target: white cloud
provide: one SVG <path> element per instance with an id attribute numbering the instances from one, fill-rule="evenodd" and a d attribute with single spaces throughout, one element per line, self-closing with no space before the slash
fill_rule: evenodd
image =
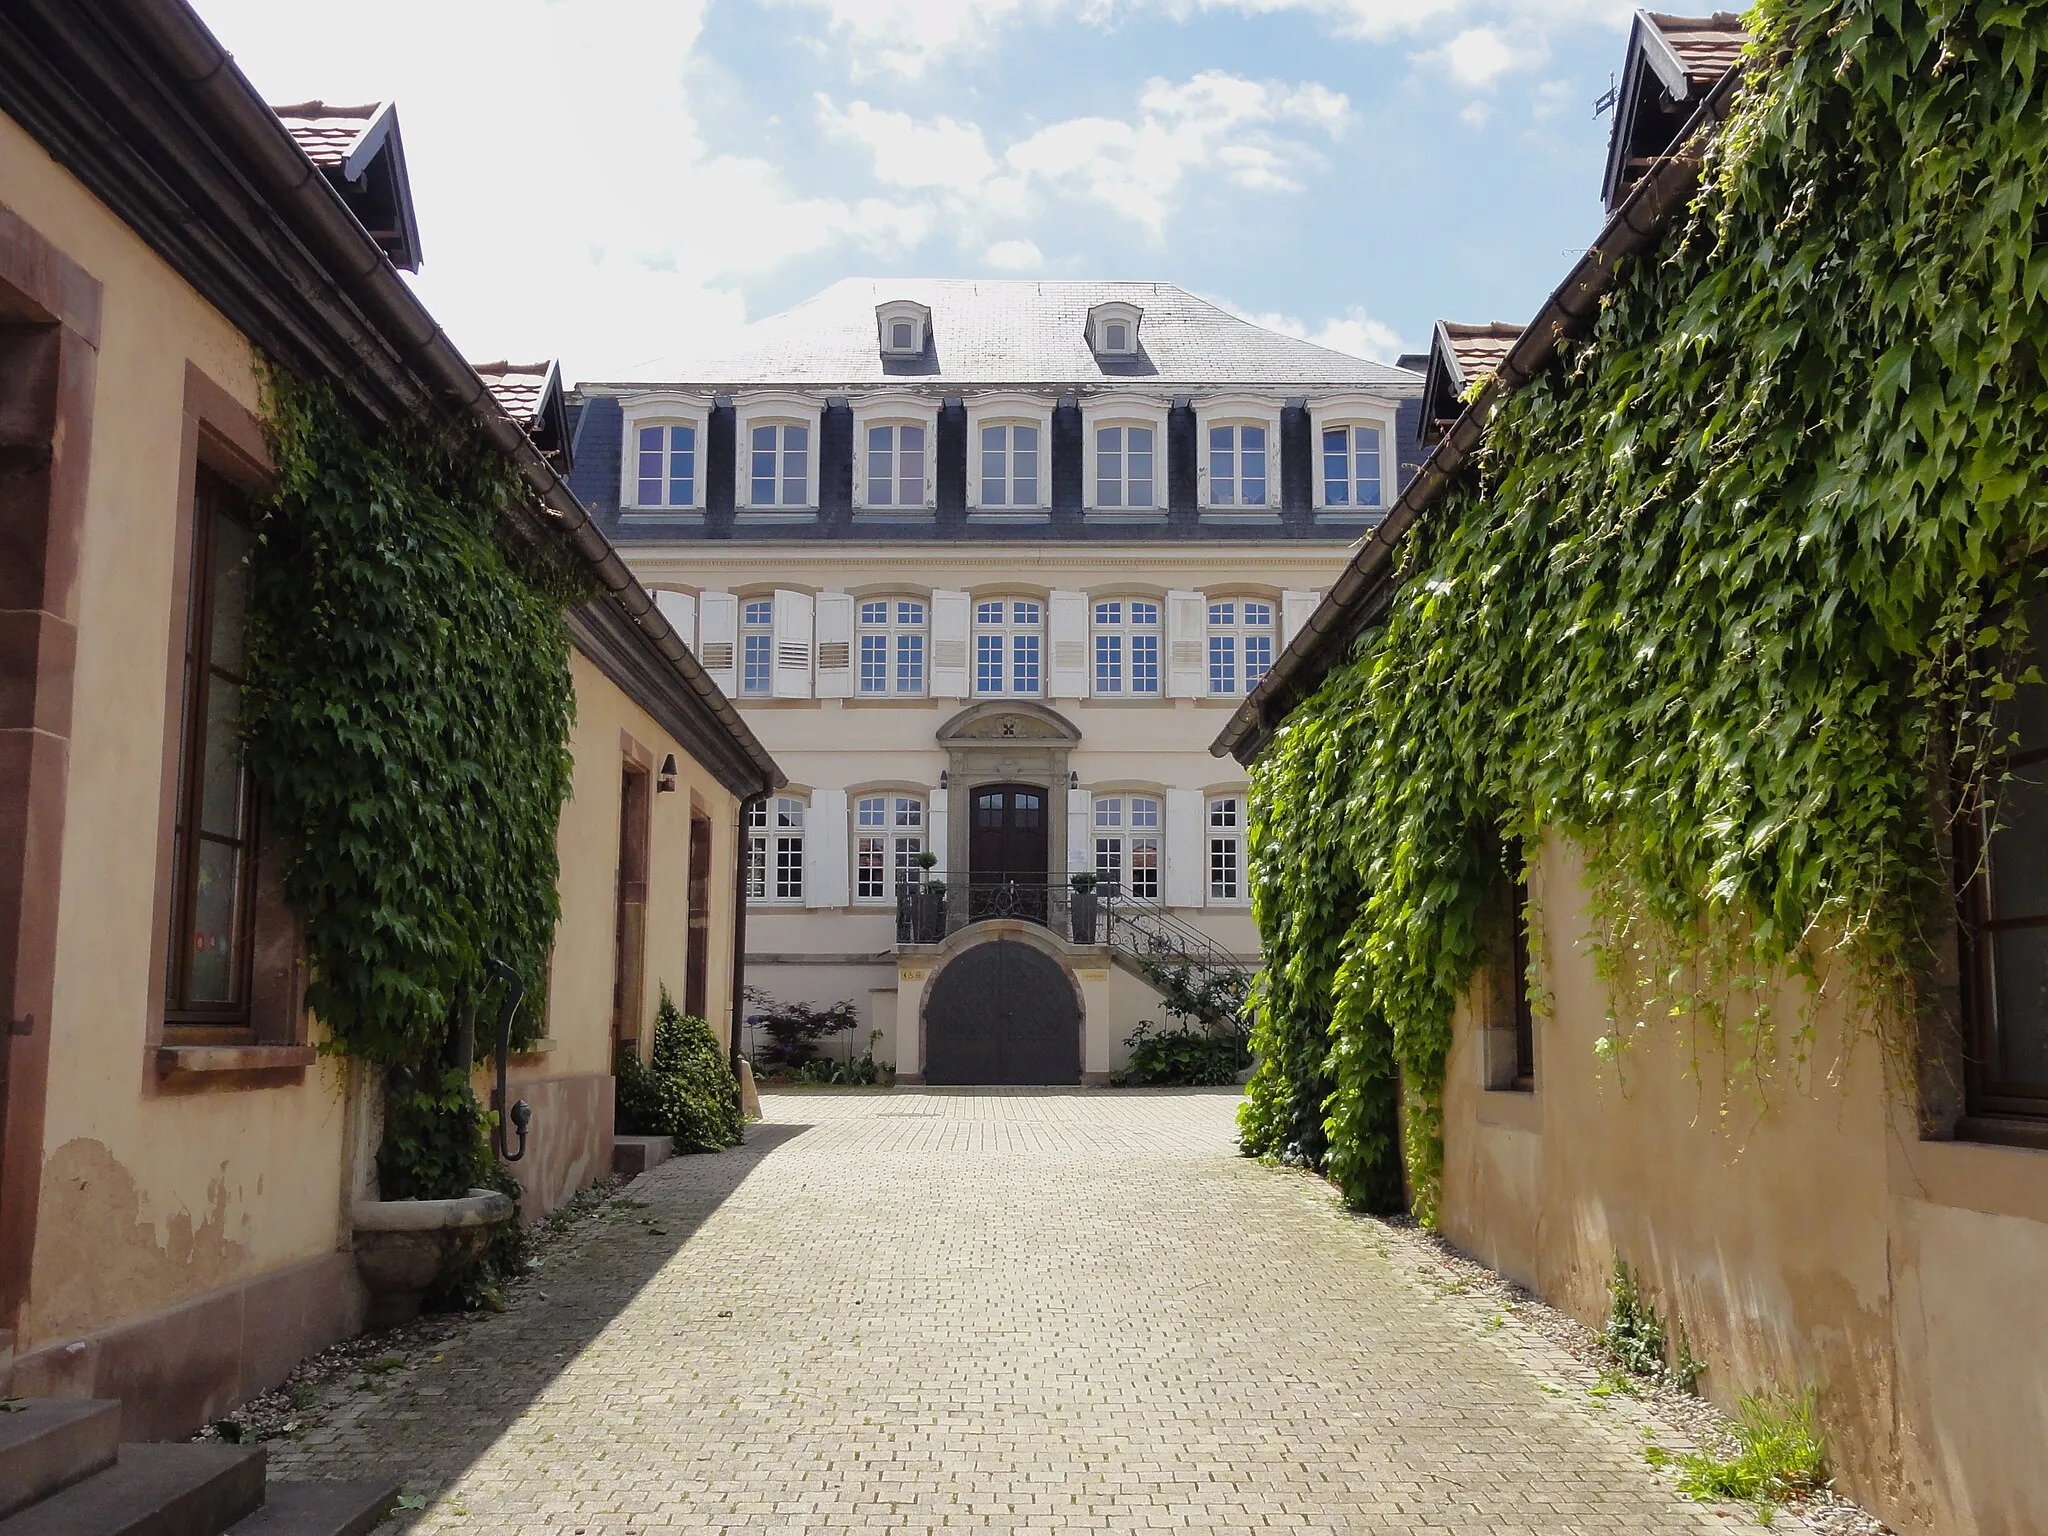
<path id="1" fill-rule="evenodd" d="M 1532 90 L 1530 96 L 1532 117 L 1538 121 L 1554 116 L 1568 108 L 1572 104 L 1573 82 L 1561 79 L 1542 81 Z"/>
<path id="2" fill-rule="evenodd" d="M 1490 119 L 1492 110 L 1489 104 L 1482 100 L 1472 100 L 1459 113 L 1460 120 L 1474 130 L 1483 129 Z"/>
<path id="3" fill-rule="evenodd" d="M 1390 364 L 1407 349 L 1397 333 L 1391 327 L 1369 315 L 1362 306 L 1349 306 L 1342 316 L 1326 318 L 1313 331 L 1299 318 L 1276 312 L 1253 313 L 1219 297 L 1212 302 L 1262 327 L 1350 355 Z"/>
<path id="4" fill-rule="evenodd" d="M 1008 239 L 991 244 L 983 254 L 982 259 L 985 264 L 997 271 L 1015 274 L 1026 274 L 1042 271 L 1046 265 L 1046 259 L 1036 243 L 1028 239 Z"/>
<path id="5" fill-rule="evenodd" d="M 991 47 L 1006 24 L 1027 14 L 1038 16 L 1064 8 L 1064 0 L 772 0 L 786 7 L 822 11 L 834 41 L 846 51 L 855 79 L 882 72 L 916 80 L 934 64 L 953 56 L 973 54 Z"/>
<path id="6" fill-rule="evenodd" d="M 703 140 L 693 85 L 705 0 L 615 0 L 603 6 L 498 0 L 484 28 L 469 8 L 400 0 L 360 0 L 348 28 L 326 26 L 316 12 L 267 0 L 197 0 L 202 15 L 270 100 L 398 100 L 426 258 L 415 287 L 456 342 L 473 357 L 561 355 L 571 379 L 632 376 L 687 338 L 692 347 L 714 347 L 748 318 L 743 284 L 793 258 L 839 248 L 886 259 L 927 238 L 936 218 L 928 195 L 909 187 L 898 197 L 804 196 L 767 160 L 715 153 Z M 602 112 L 602 135 L 568 131 L 568 117 Z M 507 103 L 534 103 L 536 112 L 508 114 Z"/>
<path id="7" fill-rule="evenodd" d="M 1548 57 L 1547 48 L 1525 36 L 1511 41 L 1508 35 L 1491 26 L 1467 29 L 1419 58 L 1444 69 L 1460 84 L 1487 90 L 1506 73 L 1535 66 Z"/>
<path id="8" fill-rule="evenodd" d="M 1083 117 L 1050 124 L 992 155 L 979 128 L 944 118 L 923 121 L 856 101 L 844 109 L 820 97 L 820 119 L 829 134 L 868 150 L 878 179 L 890 185 L 936 190 L 950 198 L 950 212 L 968 230 L 1031 217 L 1050 196 L 1102 205 L 1161 238 L 1192 177 L 1212 171 L 1220 184 L 1261 192 L 1299 191 L 1298 170 L 1318 159 L 1312 139 L 1340 139 L 1352 121 L 1348 98 L 1321 85 L 1254 80 L 1210 70 L 1179 83 L 1153 78 L 1143 89 L 1133 118 Z"/>

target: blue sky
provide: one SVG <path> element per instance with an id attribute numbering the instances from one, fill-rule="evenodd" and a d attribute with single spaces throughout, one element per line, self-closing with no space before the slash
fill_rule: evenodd
<path id="1" fill-rule="evenodd" d="M 1599 226 L 1597 187 L 1607 125 L 1591 108 L 1620 62 L 1629 9 L 1606 0 L 358 0 L 340 30 L 330 9 L 285 0 L 196 0 L 202 15 L 272 101 L 398 99 L 427 260 L 416 287 L 470 356 L 561 356 L 570 379 L 658 377 L 692 354 L 725 349 L 735 329 L 849 275 L 1127 277 L 1170 280 L 1287 330 L 1372 357 L 1422 345 L 1434 318 L 1525 320 Z"/>

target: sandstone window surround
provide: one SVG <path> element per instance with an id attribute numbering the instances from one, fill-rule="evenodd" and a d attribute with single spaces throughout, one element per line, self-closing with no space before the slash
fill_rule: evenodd
<path id="1" fill-rule="evenodd" d="M 1281 503 L 1281 401 L 1242 394 L 1224 394 L 1195 399 L 1198 503 L 1206 521 L 1278 522 Z"/>
<path id="2" fill-rule="evenodd" d="M 1167 426 L 1170 402 L 1164 397 L 1115 391 L 1083 400 L 1082 409 L 1084 429 L 1084 509 L 1089 519 L 1101 522 L 1156 522 L 1165 519 L 1168 496 Z"/>
<path id="3" fill-rule="evenodd" d="M 853 502 L 857 521 L 930 518 L 936 506 L 938 401 L 924 396 L 892 392 L 856 398 L 853 407 Z"/>
<path id="4" fill-rule="evenodd" d="M 621 402 L 623 425 L 621 445 L 620 501 L 623 514 L 693 515 L 701 519 L 706 503 L 706 476 L 709 423 L 713 402 L 709 396 L 663 391 L 625 397 Z"/>
<path id="5" fill-rule="evenodd" d="M 734 395 L 736 441 L 735 502 L 737 518 L 749 522 L 775 522 L 815 516 L 819 503 L 819 454 L 823 409 L 821 401 L 799 393 L 783 391 L 756 391 Z"/>
<path id="6" fill-rule="evenodd" d="M 1372 521 L 1384 514 L 1395 493 L 1397 403 L 1377 396 L 1356 393 L 1311 397 L 1309 407 L 1314 475 L 1314 511 L 1323 521 Z"/>
<path id="7" fill-rule="evenodd" d="M 996 392 L 967 400 L 967 505 L 980 521 L 1024 520 L 1041 521 L 1050 509 L 1052 493 L 1051 443 L 1054 402 L 1052 397 L 1010 392 Z"/>

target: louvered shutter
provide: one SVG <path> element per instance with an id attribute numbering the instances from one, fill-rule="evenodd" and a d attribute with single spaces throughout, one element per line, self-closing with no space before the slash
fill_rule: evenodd
<path id="1" fill-rule="evenodd" d="M 1280 642 L 1283 647 L 1291 642 L 1307 623 L 1319 605 L 1322 596 L 1318 592 L 1291 590 L 1283 592 L 1281 606 L 1282 628 Z"/>
<path id="2" fill-rule="evenodd" d="M 1164 821 L 1165 866 L 1164 895 L 1166 905 L 1174 907 L 1201 907 L 1205 888 L 1206 810 L 1205 796 L 1197 790 L 1170 789 L 1165 792 Z"/>
<path id="3" fill-rule="evenodd" d="M 934 591 L 932 602 L 932 650 L 930 670 L 930 692 L 933 697 L 968 698 L 971 693 L 971 673 L 969 649 L 971 601 L 967 593 L 955 591 Z"/>
<path id="4" fill-rule="evenodd" d="M 1092 813 L 1093 793 L 1089 789 L 1070 788 L 1068 792 L 1068 870 L 1070 874 L 1094 869 Z"/>
<path id="5" fill-rule="evenodd" d="M 699 660 L 718 687 L 729 697 L 737 694 L 737 678 L 735 662 L 738 616 L 738 603 L 733 593 L 721 591 L 705 591 L 699 598 Z"/>
<path id="6" fill-rule="evenodd" d="M 657 608 L 685 646 L 696 653 L 697 647 L 696 599 L 689 594 L 665 590 L 653 593 Z"/>
<path id="7" fill-rule="evenodd" d="M 1081 592 L 1055 591 L 1050 594 L 1049 609 L 1050 662 L 1048 697 L 1079 700 L 1088 696 L 1088 597 Z"/>
<path id="8" fill-rule="evenodd" d="M 772 697 L 798 699 L 810 697 L 813 631 L 813 600 L 808 594 L 779 590 L 774 593 L 772 616 L 773 665 Z"/>
<path id="9" fill-rule="evenodd" d="M 819 789 L 812 792 L 805 827 L 804 869 L 804 905 L 809 908 L 834 909 L 849 905 L 850 885 L 848 854 L 848 795 L 843 789 Z"/>
<path id="10" fill-rule="evenodd" d="M 853 636 L 855 605 L 849 593 L 818 593 L 815 606 L 816 636 L 816 698 L 849 698 L 854 692 Z"/>
<path id="11" fill-rule="evenodd" d="M 1172 591 L 1167 596 L 1168 642 L 1168 695 L 1177 698 L 1198 698 L 1206 695 L 1206 659 L 1205 655 L 1206 607 L 1204 595 L 1200 592 Z"/>

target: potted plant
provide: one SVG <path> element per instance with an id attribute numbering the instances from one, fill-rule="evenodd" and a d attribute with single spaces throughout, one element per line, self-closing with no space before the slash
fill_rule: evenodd
<path id="1" fill-rule="evenodd" d="M 1071 931 L 1073 942 L 1084 945 L 1095 945 L 1099 912 L 1099 902 L 1095 892 L 1099 877 L 1094 871 L 1083 870 L 1072 875 L 1070 883 L 1073 893 L 1070 906 Z"/>

